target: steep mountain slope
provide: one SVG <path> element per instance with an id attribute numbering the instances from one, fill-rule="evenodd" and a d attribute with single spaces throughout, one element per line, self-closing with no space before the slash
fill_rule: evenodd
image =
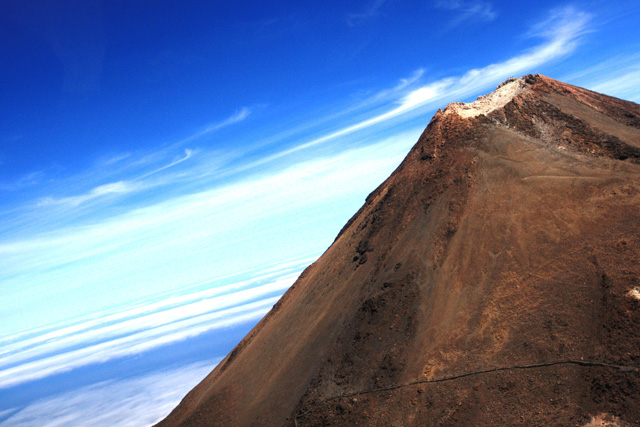
<path id="1" fill-rule="evenodd" d="M 640 106 L 535 75 L 505 81 L 496 91 L 471 104 L 452 104 L 436 115 L 402 164 L 367 200 L 320 259 L 308 268 L 275 307 L 208 377 L 204 379 L 160 425 L 381 425 L 599 425 L 607 420 L 615 425 L 640 425 L 640 221 Z"/>

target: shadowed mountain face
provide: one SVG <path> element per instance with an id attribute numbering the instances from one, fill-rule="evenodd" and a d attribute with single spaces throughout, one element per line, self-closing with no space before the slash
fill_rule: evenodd
<path id="1" fill-rule="evenodd" d="M 640 306 L 640 106 L 535 75 L 505 81 L 496 91 L 471 104 L 452 104 L 437 114 L 399 168 L 370 196 L 323 256 L 306 270 L 272 310 L 208 377 L 204 379 L 160 425 L 244 426 L 367 425 L 550 425 L 579 426 L 640 425 Z"/>

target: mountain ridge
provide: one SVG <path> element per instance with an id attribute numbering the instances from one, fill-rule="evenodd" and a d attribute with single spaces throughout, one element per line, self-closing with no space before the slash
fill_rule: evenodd
<path id="1" fill-rule="evenodd" d="M 640 106 L 536 75 L 508 80 L 493 93 L 470 104 L 452 103 L 436 114 L 398 169 L 368 196 L 362 208 L 348 221 L 324 255 L 307 269 L 268 314 L 160 425 L 381 425 L 547 425 L 585 425 L 593 417 L 615 418 L 617 424 L 640 423 L 640 375 L 632 368 L 640 364 L 640 302 L 630 294 L 638 287 L 640 246 Z M 470 372 L 482 372 L 483 378 L 463 376 L 450 383 L 417 382 L 457 376 Z M 364 390 L 380 390 L 358 397 L 352 397 Z M 509 372 L 502 367 L 531 366 Z M 629 372 L 605 365 L 629 367 Z"/>

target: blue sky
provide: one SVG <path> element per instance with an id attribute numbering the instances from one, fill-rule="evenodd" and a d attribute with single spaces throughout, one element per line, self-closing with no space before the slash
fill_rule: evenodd
<path id="1" fill-rule="evenodd" d="M 640 4 L 634 1 L 530 2 L 524 3 L 475 0 L 429 1 L 372 0 L 352 2 L 250 2 L 2 1 L 0 13 L 0 320 L 0 424 L 23 425 L 68 424 L 90 411 L 101 414 L 100 425 L 123 424 L 118 408 L 127 407 L 131 425 L 146 425 L 164 415 L 264 315 L 302 270 L 329 246 L 340 229 L 373 189 L 389 175 L 411 148 L 437 108 L 453 101 L 471 101 L 509 77 L 535 72 L 640 103 Z M 137 390 L 117 401 L 115 390 Z"/>

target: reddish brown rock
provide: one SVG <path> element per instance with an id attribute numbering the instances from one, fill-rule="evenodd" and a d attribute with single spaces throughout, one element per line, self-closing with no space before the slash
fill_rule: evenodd
<path id="1" fill-rule="evenodd" d="M 640 185 L 640 106 L 532 74 L 503 84 L 496 92 L 469 105 L 453 104 L 437 114 L 399 168 L 368 197 L 364 205 L 342 230 L 334 243 L 318 261 L 310 266 L 272 310 L 208 377 L 195 387 L 160 425 L 233 426 L 376 425 L 380 426 L 487 425 L 640 425 L 640 298 Z"/>

